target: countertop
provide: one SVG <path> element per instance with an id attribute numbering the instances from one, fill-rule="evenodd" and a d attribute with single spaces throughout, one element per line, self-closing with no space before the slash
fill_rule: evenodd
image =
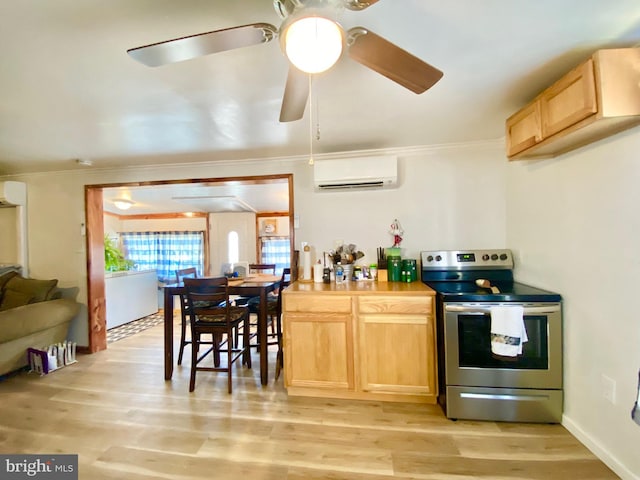
<path id="1" fill-rule="evenodd" d="M 327 284 L 323 283 L 305 282 L 296 281 L 287 287 L 283 293 L 288 294 L 321 293 L 356 295 L 365 295 L 369 294 L 382 295 L 436 295 L 435 291 L 423 283 L 419 281 L 407 283 L 399 282 L 356 281 L 337 284 L 334 282 Z"/>
<path id="2" fill-rule="evenodd" d="M 121 270 L 123 271 L 105 272 L 105 279 L 121 277 L 139 275 L 151 273 L 156 274 L 156 270 Z"/>

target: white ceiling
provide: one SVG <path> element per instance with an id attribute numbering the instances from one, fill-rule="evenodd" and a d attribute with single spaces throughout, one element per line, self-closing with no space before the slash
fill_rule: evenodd
<path id="1" fill-rule="evenodd" d="M 281 25 L 271 0 L 19 0 L 0 3 L 0 174 L 84 168 L 73 159 L 91 160 L 94 167 L 103 167 L 306 155 L 309 151 L 310 126 L 309 107 L 300 122 L 278 123 L 281 101 L 288 67 L 276 41 L 156 68 L 147 67 L 129 58 L 127 49 L 168 39 L 261 21 Z M 552 82 L 598 48 L 639 45 L 640 41 L 640 1 L 632 0 L 383 0 L 361 12 L 345 11 L 339 19 L 345 28 L 362 25 L 443 71 L 445 76 L 432 88 L 419 96 L 344 56 L 332 70 L 314 79 L 314 125 L 319 125 L 320 139 L 313 142 L 315 154 L 357 150 L 383 149 L 500 139 L 504 134 L 504 119 Z"/>
<path id="2" fill-rule="evenodd" d="M 103 188 L 103 207 L 104 211 L 122 215 L 131 215 L 161 213 L 196 212 L 252 212 L 256 213 L 273 212 L 287 212 L 289 208 L 289 196 L 288 183 L 286 179 L 262 184 L 234 182 L 230 184 L 214 183 L 202 183 L 155 185 L 151 186 L 120 187 Z M 119 210 L 115 205 L 114 200 L 122 198 L 133 201 L 133 205 L 126 211 Z"/>

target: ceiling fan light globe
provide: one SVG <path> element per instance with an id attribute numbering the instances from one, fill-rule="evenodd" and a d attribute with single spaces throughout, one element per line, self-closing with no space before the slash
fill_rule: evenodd
<path id="1" fill-rule="evenodd" d="M 289 25 L 285 33 L 285 53 L 290 62 L 301 71 L 312 74 L 324 72 L 333 66 L 341 56 L 343 47 L 343 33 L 341 27 L 335 22 L 323 17 L 311 16 L 298 19 Z"/>
<path id="2" fill-rule="evenodd" d="M 116 207 L 121 210 L 127 210 L 133 206 L 134 202 L 128 199 L 114 199 L 113 202 Z"/>

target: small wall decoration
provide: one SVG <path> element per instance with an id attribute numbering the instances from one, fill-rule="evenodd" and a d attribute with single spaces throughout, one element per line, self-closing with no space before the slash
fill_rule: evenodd
<path id="1" fill-rule="evenodd" d="M 393 223 L 391 224 L 389 233 L 394 237 L 394 243 L 392 248 L 399 248 L 401 243 L 403 239 L 402 236 L 404 232 L 398 220 L 394 219 Z"/>
<path id="2" fill-rule="evenodd" d="M 263 234 L 269 235 L 273 235 L 277 234 L 277 219 L 275 218 L 267 218 L 269 219 L 264 219 L 262 223 L 262 229 Z"/>

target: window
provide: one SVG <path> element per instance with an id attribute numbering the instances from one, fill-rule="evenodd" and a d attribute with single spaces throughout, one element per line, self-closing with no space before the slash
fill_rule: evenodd
<path id="1" fill-rule="evenodd" d="M 283 268 L 290 267 L 290 242 L 289 237 L 261 237 L 260 242 L 260 263 L 271 264 L 276 264 L 276 274 L 278 275 L 282 273 Z"/>
<path id="2" fill-rule="evenodd" d="M 127 232 L 122 234 L 125 258 L 134 262 L 137 270 L 143 270 L 156 269 L 159 282 L 168 283 L 175 283 L 175 270 L 193 267 L 197 269 L 199 277 L 203 275 L 204 265 L 204 232 Z"/>

